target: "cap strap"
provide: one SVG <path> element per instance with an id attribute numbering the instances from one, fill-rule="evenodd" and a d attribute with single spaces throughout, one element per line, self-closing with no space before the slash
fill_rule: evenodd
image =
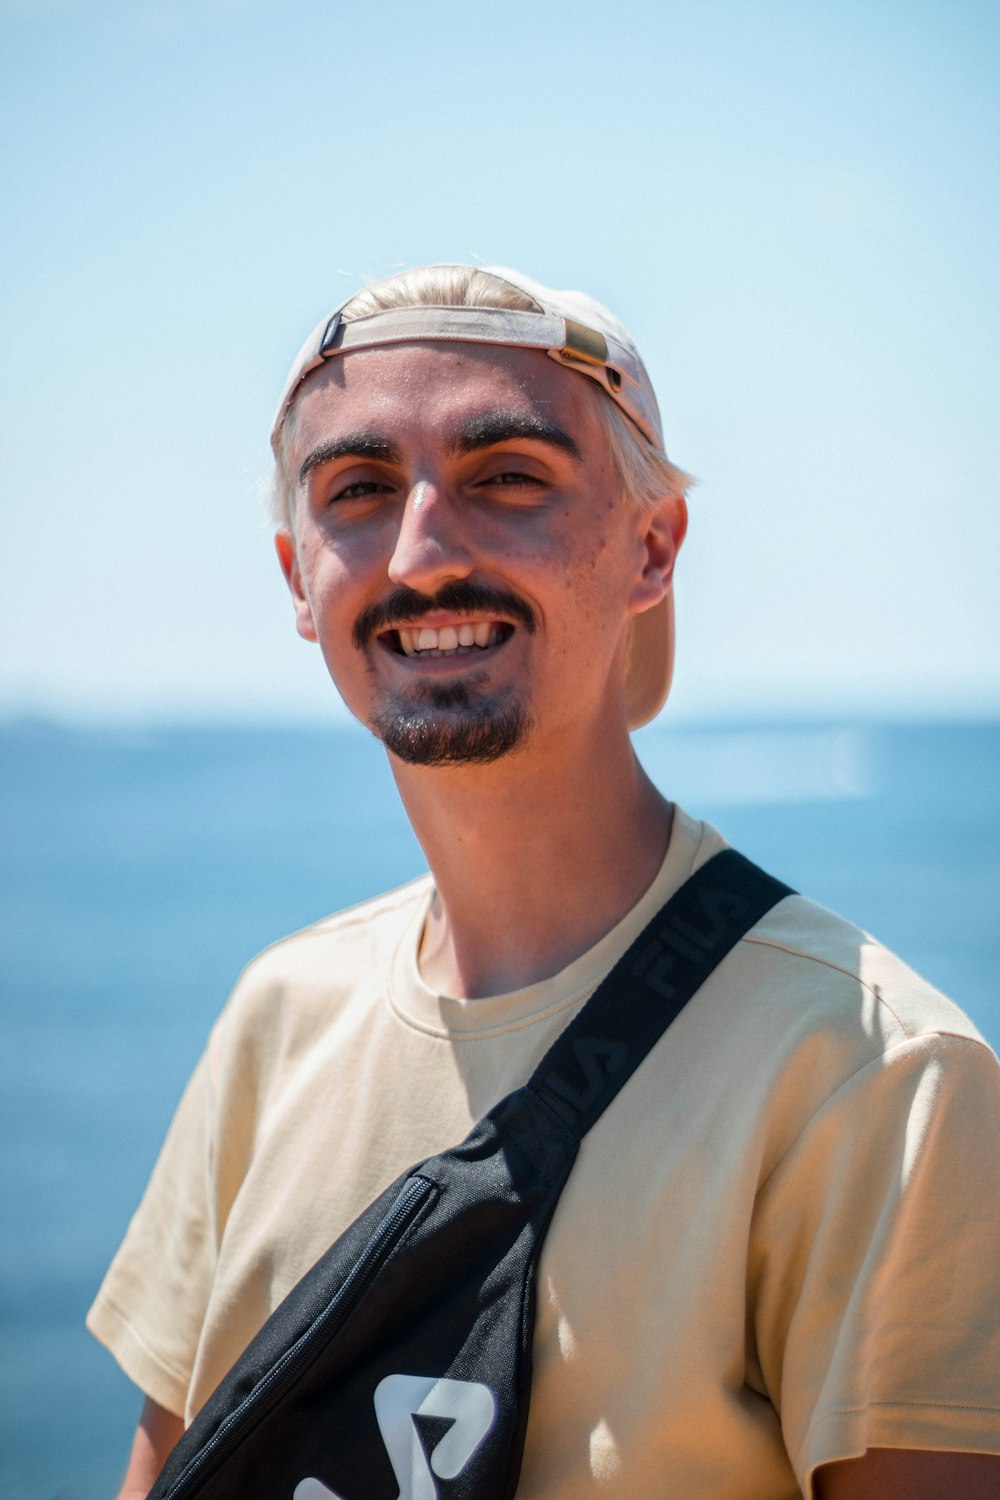
<path id="1" fill-rule="evenodd" d="M 498 346 L 536 348 L 599 383 L 653 445 L 659 444 L 655 399 L 647 392 L 641 367 L 632 352 L 617 340 L 585 324 L 557 314 L 492 307 L 446 307 L 419 305 L 384 310 L 346 322 L 338 310 L 313 336 L 313 343 L 301 352 L 296 374 L 289 381 L 276 417 L 272 443 L 300 383 L 327 360 L 348 351 L 400 343 L 433 340 L 480 343 Z"/>

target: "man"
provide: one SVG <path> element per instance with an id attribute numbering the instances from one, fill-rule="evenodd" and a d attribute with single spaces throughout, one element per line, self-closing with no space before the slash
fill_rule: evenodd
<path id="1" fill-rule="evenodd" d="M 723 844 L 717 833 L 664 800 L 635 761 L 628 730 L 657 712 L 668 690 L 673 650 L 672 575 L 686 527 L 685 477 L 665 459 L 656 401 L 635 347 L 611 315 L 582 295 L 551 292 L 516 274 L 440 266 L 406 274 L 363 293 L 318 328 L 296 360 L 275 421 L 279 555 L 301 635 L 317 643 L 348 708 L 381 738 L 432 876 L 310 928 L 263 954 L 244 975 L 186 1092 L 145 1198 L 91 1314 L 91 1326 L 148 1396 L 122 1496 L 144 1496 L 172 1443 L 268 1315 L 332 1240 L 406 1165 L 461 1140 L 475 1119 L 523 1080 L 605 973 L 673 891 Z M 545 1244 L 540 1270 L 533 1392 L 519 1497 L 747 1497 L 983 1497 L 1000 1493 L 996 1152 L 1000 1099 L 997 1061 L 964 1016 L 853 927 L 793 896 L 768 914 L 720 966 L 585 1140 Z"/>

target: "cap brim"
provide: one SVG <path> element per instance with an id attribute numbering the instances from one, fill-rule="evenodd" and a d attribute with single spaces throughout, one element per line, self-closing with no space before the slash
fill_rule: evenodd
<path id="1" fill-rule="evenodd" d="M 635 729 L 652 720 L 664 705 L 670 689 L 674 660 L 675 626 L 673 592 L 671 587 L 662 601 L 653 608 L 635 616 L 631 626 L 626 667 L 625 698 L 629 729 Z"/>

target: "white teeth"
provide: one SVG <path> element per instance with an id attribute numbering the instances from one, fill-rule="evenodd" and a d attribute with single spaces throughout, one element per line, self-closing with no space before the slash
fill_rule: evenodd
<path id="1" fill-rule="evenodd" d="M 410 656 L 421 654 L 439 656 L 474 647 L 483 648 L 497 644 L 500 638 L 500 627 L 495 621 L 462 622 L 458 627 L 447 626 L 439 629 L 431 627 L 397 627 L 399 645 L 403 654 Z"/>

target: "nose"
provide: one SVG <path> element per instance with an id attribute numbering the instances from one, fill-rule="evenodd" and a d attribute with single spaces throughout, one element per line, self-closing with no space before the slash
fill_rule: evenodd
<path id="1" fill-rule="evenodd" d="M 460 501 L 436 481 L 422 480 L 414 484 L 406 500 L 388 569 L 392 582 L 432 595 L 443 583 L 467 576 L 474 570 L 473 552 L 467 536 L 467 520 Z"/>

